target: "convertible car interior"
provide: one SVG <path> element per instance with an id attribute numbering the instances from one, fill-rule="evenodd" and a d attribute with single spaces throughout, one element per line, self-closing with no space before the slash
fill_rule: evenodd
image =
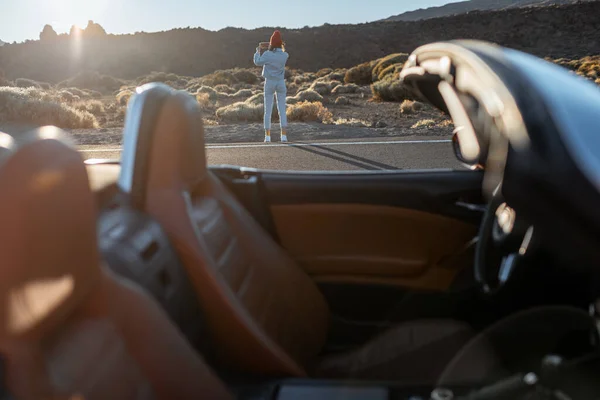
<path id="1" fill-rule="evenodd" d="M 424 45 L 414 51 L 398 77 L 419 96 L 452 117 L 455 127 L 451 146 L 465 168 L 458 170 L 331 172 L 268 171 L 227 165 L 207 165 L 203 123 L 197 101 L 187 93 L 156 82 L 139 87 L 128 105 L 121 160 L 83 160 L 67 133 L 49 125 L 18 134 L 0 133 L 0 229 L 2 317 L 0 324 L 3 399 L 374 399 L 592 399 L 600 395 L 600 206 L 600 88 L 560 67 L 524 53 L 479 41 L 451 41 Z"/>

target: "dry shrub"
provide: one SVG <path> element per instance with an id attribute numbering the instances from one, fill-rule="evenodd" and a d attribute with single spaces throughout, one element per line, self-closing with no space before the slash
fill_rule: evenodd
<path id="1" fill-rule="evenodd" d="M 4 87 L 10 87 L 14 86 L 14 83 L 4 78 L 6 77 L 0 76 L 0 87 L 6 86 Z"/>
<path id="2" fill-rule="evenodd" d="M 234 77 L 238 82 L 242 83 L 251 84 L 251 85 L 256 83 L 260 80 L 259 79 L 256 74 L 248 70 L 241 69 L 243 70 L 238 70 L 232 73 Z"/>
<path id="3" fill-rule="evenodd" d="M 98 128 L 98 122 L 94 115 L 86 111 L 82 111 L 60 102 L 59 96 L 47 93 L 35 88 L 16 88 L 2 87 L 0 90 L 0 120 L 10 122 L 24 122 L 42 125 L 52 125 L 65 129 Z"/>
<path id="4" fill-rule="evenodd" d="M 333 89 L 342 84 L 340 81 L 332 81 L 325 78 L 320 78 L 313 82 L 312 85 L 308 88 L 315 91 L 321 95 L 327 95 L 331 94 Z"/>
<path id="5" fill-rule="evenodd" d="M 210 95 L 207 93 L 198 93 L 196 96 L 196 98 L 198 102 L 201 107 L 206 108 L 210 107 L 212 104 L 210 99 Z"/>
<path id="6" fill-rule="evenodd" d="M 203 93 L 207 93 L 209 96 L 211 101 L 215 101 L 217 99 L 218 95 L 217 91 L 211 87 L 207 86 L 200 86 L 195 92 L 198 94 Z"/>
<path id="7" fill-rule="evenodd" d="M 310 86 L 310 90 L 312 90 L 316 92 L 321 95 L 327 95 L 331 93 L 330 85 L 328 83 L 321 81 L 316 81 Z"/>
<path id="8" fill-rule="evenodd" d="M 264 102 L 264 93 L 260 92 L 253 95 L 245 101 L 247 102 L 247 103 L 256 105 L 265 103 Z"/>
<path id="9" fill-rule="evenodd" d="M 50 83 L 44 82 L 37 82 L 40 88 L 48 91 L 53 89 L 52 85 Z"/>
<path id="10" fill-rule="evenodd" d="M 98 91 L 102 93 L 112 93 L 120 88 L 125 82 L 110 76 L 102 75 L 94 71 L 81 72 L 76 76 L 59 83 L 56 87 L 61 88 L 68 88 L 75 87 L 81 89 L 88 89 Z"/>
<path id="11" fill-rule="evenodd" d="M 24 78 L 19 78 L 14 81 L 15 86 L 19 88 L 29 88 L 31 87 L 40 89 L 41 87 L 38 82 L 37 82 L 33 80 Z"/>
<path id="12" fill-rule="evenodd" d="M 351 119 L 343 118 L 339 118 L 332 121 L 331 122 L 332 124 L 345 126 L 358 127 L 370 127 L 371 123 L 367 121 L 355 118 L 349 118 Z"/>
<path id="13" fill-rule="evenodd" d="M 88 98 L 91 97 L 89 93 L 86 91 L 82 90 L 78 88 L 73 87 L 71 88 L 64 89 L 69 92 L 75 96 L 77 96 L 82 99 Z"/>
<path id="14" fill-rule="evenodd" d="M 314 102 L 304 101 L 299 103 L 288 106 L 286 114 L 289 121 L 304 122 L 318 121 L 325 122 L 332 120 L 333 116 L 331 112 L 320 102 Z"/>
<path id="15" fill-rule="evenodd" d="M 299 92 L 293 97 L 298 101 L 296 102 L 302 102 L 306 101 L 313 102 L 322 102 L 323 100 L 323 96 L 322 96 L 317 92 L 316 91 L 311 89 L 307 89 Z"/>
<path id="16" fill-rule="evenodd" d="M 247 102 L 236 102 L 236 103 L 217 109 L 215 114 L 218 120 L 232 122 L 260 122 L 263 118 L 263 104 L 255 104 Z"/>
<path id="17" fill-rule="evenodd" d="M 372 73 L 373 67 L 371 62 L 367 62 L 351 68 L 345 73 L 344 82 L 347 83 L 351 83 L 359 85 L 367 85 L 372 83 Z"/>
<path id="18" fill-rule="evenodd" d="M 63 102 L 70 103 L 79 100 L 80 98 L 69 91 L 67 90 L 62 90 L 58 92 L 57 93 L 57 97 Z"/>
<path id="19" fill-rule="evenodd" d="M 449 127 L 453 126 L 453 121 L 450 119 L 445 119 L 437 124 L 438 127 Z"/>
<path id="20" fill-rule="evenodd" d="M 98 99 L 103 97 L 102 93 L 99 92 L 94 90 L 88 90 L 90 89 L 86 90 L 86 91 L 91 98 Z"/>
<path id="21" fill-rule="evenodd" d="M 388 76 L 391 78 L 399 78 L 399 74 L 403 67 L 403 64 L 393 64 L 386 68 L 381 71 L 378 76 L 377 80 L 383 80 L 387 78 Z"/>
<path id="22" fill-rule="evenodd" d="M 292 81 L 294 80 L 296 76 L 304 74 L 304 71 L 300 70 L 301 69 L 292 68 L 288 66 L 285 67 L 285 72 L 284 77 L 286 80 L 290 80 Z"/>
<path id="23" fill-rule="evenodd" d="M 287 86 L 287 90 L 289 94 L 294 93 L 294 94 L 298 92 L 298 90 L 299 86 L 294 83 L 288 83 Z"/>
<path id="24" fill-rule="evenodd" d="M 170 73 L 154 71 L 146 75 L 139 77 L 135 80 L 138 85 L 143 85 L 148 83 L 157 82 L 165 83 L 170 82 L 176 83 L 180 80 L 180 76 L 173 73 Z"/>
<path id="25" fill-rule="evenodd" d="M 371 88 L 374 98 L 378 100 L 389 101 L 402 102 L 405 100 L 415 100 L 416 96 L 411 88 L 403 83 L 398 79 L 393 79 L 389 77 L 371 85 Z"/>
<path id="26" fill-rule="evenodd" d="M 126 113 L 127 107 L 119 104 L 115 102 L 112 102 L 105 105 L 106 121 L 103 125 L 108 128 L 113 127 L 118 127 L 123 125 Z"/>
<path id="27" fill-rule="evenodd" d="M 81 111 L 86 111 L 96 116 L 104 114 L 105 110 L 104 104 L 100 101 L 96 100 L 84 100 L 86 101 L 81 101 L 73 105 L 77 109 Z"/>
<path id="28" fill-rule="evenodd" d="M 229 96 L 229 97 L 234 98 L 247 98 L 253 95 L 253 90 L 249 89 L 242 89 L 230 95 Z"/>
<path id="29" fill-rule="evenodd" d="M 332 80 L 333 81 L 339 81 L 340 83 L 344 81 L 347 70 L 348 69 L 340 69 L 338 70 L 337 70 L 328 75 L 328 78 Z"/>
<path id="30" fill-rule="evenodd" d="M 301 75 L 295 76 L 293 81 L 296 85 L 300 85 L 311 82 L 314 80 L 307 74 L 303 74 Z"/>
<path id="31" fill-rule="evenodd" d="M 215 113 L 217 120 L 225 122 L 262 122 L 264 113 L 264 97 L 263 93 L 259 93 L 244 101 L 218 108 Z M 286 107 L 286 115 L 290 121 L 329 121 L 333 118 L 331 112 L 320 102 L 315 102 L 303 101 Z M 274 120 L 278 119 L 278 111 L 276 106 L 274 105 L 272 116 Z"/>
<path id="32" fill-rule="evenodd" d="M 358 92 L 360 87 L 358 85 L 354 84 L 347 84 L 345 85 L 339 85 L 335 87 L 332 91 L 332 94 L 336 95 L 343 94 L 351 94 L 356 93 Z"/>
<path id="33" fill-rule="evenodd" d="M 386 71 L 390 72 L 389 67 L 395 66 L 396 69 L 398 65 L 402 66 L 407 60 L 409 55 L 405 53 L 395 53 L 387 56 L 374 61 L 374 65 L 372 71 L 372 81 L 375 82 L 383 78 L 387 74 L 383 74 L 383 71 L 388 70 Z"/>
<path id="34" fill-rule="evenodd" d="M 430 128 L 435 126 L 436 124 L 436 122 L 434 120 L 430 119 L 422 119 L 424 120 L 420 120 L 410 127 L 413 129 L 420 128 Z"/>
<path id="35" fill-rule="evenodd" d="M 213 87 L 221 84 L 230 85 L 230 86 L 238 82 L 235 76 L 232 72 L 224 70 L 220 70 L 210 74 L 206 75 L 200 78 L 200 82 L 204 85 Z"/>
<path id="36" fill-rule="evenodd" d="M 218 92 L 230 94 L 235 92 L 237 90 L 232 87 L 228 85 L 224 84 L 219 84 L 214 87 L 214 90 Z"/>
<path id="37" fill-rule="evenodd" d="M 424 108 L 424 104 L 420 102 L 416 101 L 408 100 L 404 100 L 400 106 L 400 110 L 402 114 L 413 114 L 417 112 L 422 110 Z"/>
<path id="38" fill-rule="evenodd" d="M 324 77 L 332 73 L 333 71 L 333 69 L 331 68 L 324 68 L 320 70 L 316 73 L 316 74 L 318 78 Z"/>
<path id="39" fill-rule="evenodd" d="M 587 78 L 593 81 L 597 81 L 600 77 L 600 55 L 593 56 L 588 56 L 578 59 L 571 60 L 563 58 L 554 60 L 550 59 L 550 61 L 569 69 L 573 71 L 579 75 Z"/>
<path id="40" fill-rule="evenodd" d="M 309 90 L 311 88 L 311 84 L 309 83 L 305 83 L 303 84 L 298 88 L 298 92 L 305 91 L 305 90 Z"/>
<path id="41" fill-rule="evenodd" d="M 118 104 L 123 106 L 127 105 L 131 97 L 132 97 L 134 93 L 132 90 L 126 89 L 116 94 L 116 99 Z"/>
<path id="42" fill-rule="evenodd" d="M 350 100 L 347 97 L 343 96 L 338 96 L 340 97 L 336 98 L 335 103 L 337 105 L 348 105 L 350 104 Z"/>
<path id="43" fill-rule="evenodd" d="M 204 118 L 203 121 L 204 126 L 215 126 L 219 125 L 218 121 L 217 121 L 213 119 L 208 118 Z"/>
<path id="44" fill-rule="evenodd" d="M 257 84 L 238 83 L 237 83 L 233 85 L 234 92 L 244 89 L 254 89 L 259 85 Z"/>

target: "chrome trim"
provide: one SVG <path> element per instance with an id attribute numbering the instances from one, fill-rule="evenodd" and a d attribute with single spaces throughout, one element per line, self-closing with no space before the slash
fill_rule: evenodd
<path id="1" fill-rule="evenodd" d="M 92 159 L 87 159 L 83 162 L 87 165 L 108 165 L 106 164 L 115 165 L 119 165 L 121 160 L 117 159 L 110 159 L 94 158 L 90 158 Z"/>
<path id="2" fill-rule="evenodd" d="M 485 212 L 487 208 L 487 205 L 483 204 L 473 204 L 461 201 L 456 201 L 455 204 L 456 206 L 468 209 L 468 210 L 480 212 Z"/>
<path id="3" fill-rule="evenodd" d="M 150 83 L 136 88 L 136 94 L 133 95 L 128 104 L 123 133 L 123 142 L 120 160 L 121 169 L 118 181 L 119 188 L 125 192 L 130 193 L 132 189 L 137 149 L 138 137 L 141 126 L 143 112 L 149 97 L 152 92 L 151 89 L 158 87 L 164 87 L 171 88 L 166 85 L 161 83 Z"/>

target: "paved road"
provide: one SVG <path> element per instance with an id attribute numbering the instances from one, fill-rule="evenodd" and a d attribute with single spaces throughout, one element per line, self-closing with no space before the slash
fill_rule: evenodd
<path id="1" fill-rule="evenodd" d="M 464 168 L 454 158 L 449 139 L 443 138 L 414 137 L 409 139 L 397 138 L 370 139 L 292 142 L 288 144 L 274 143 L 269 144 L 257 143 L 246 143 L 207 145 L 208 160 L 209 164 L 226 164 L 273 170 L 380 170 L 403 169 Z M 121 149 L 105 146 L 79 146 L 85 158 L 119 158 Z"/>

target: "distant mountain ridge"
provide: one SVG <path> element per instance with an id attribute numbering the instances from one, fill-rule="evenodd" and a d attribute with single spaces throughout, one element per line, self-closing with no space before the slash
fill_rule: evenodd
<path id="1" fill-rule="evenodd" d="M 497 11 L 515 8 L 532 7 L 541 7 L 553 5 L 557 5 L 574 4 L 580 2 L 598 1 L 596 0 L 469 0 L 457 2 L 449 3 L 442 6 L 426 8 L 407 12 L 384 19 L 383 21 L 416 21 L 426 19 L 450 16 L 467 13 L 473 11 Z"/>
<path id="2" fill-rule="evenodd" d="M 288 66 L 306 71 L 316 71 L 322 68 L 347 68 L 394 53 L 409 53 L 419 46 L 436 41 L 458 39 L 476 39 L 485 40 L 543 57 L 578 59 L 584 56 L 600 54 L 600 42 L 598 32 L 600 1 L 588 1 L 575 4 L 514 8 L 496 11 L 476 11 L 448 17 L 408 22 L 377 22 L 355 25 L 325 25 L 313 28 L 291 29 L 279 28 L 286 41 L 286 48 L 290 55 Z M 77 54 L 73 52 L 73 44 L 68 34 L 54 39 L 3 45 L 0 49 L 0 66 L 7 79 L 27 78 L 41 82 L 56 83 L 72 77 L 83 71 L 94 71 L 117 78 L 132 79 L 156 71 L 169 72 L 185 76 L 200 76 L 219 70 L 238 67 L 253 68 L 252 56 L 257 43 L 269 39 L 275 27 L 265 27 L 252 30 L 228 28 L 216 32 L 197 28 L 183 28 L 162 32 L 121 35 L 82 36 Z"/>

